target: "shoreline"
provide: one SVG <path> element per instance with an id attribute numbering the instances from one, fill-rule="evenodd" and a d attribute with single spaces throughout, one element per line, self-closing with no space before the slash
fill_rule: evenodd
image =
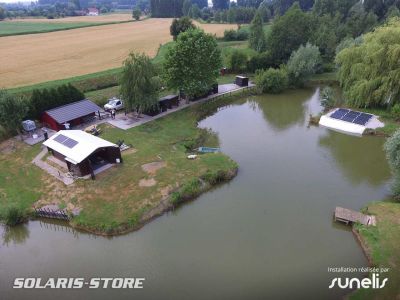
<path id="1" fill-rule="evenodd" d="M 233 179 L 237 175 L 238 171 L 238 167 L 226 171 L 222 171 L 224 174 L 224 179 L 220 181 L 215 184 L 207 183 L 202 184 L 202 185 L 197 193 L 188 197 L 181 198 L 183 199 L 175 204 L 171 200 L 173 192 L 168 195 L 165 199 L 161 200 L 159 204 L 143 214 L 140 218 L 137 224 L 130 226 L 126 224 L 122 224 L 116 228 L 108 232 L 95 229 L 79 225 L 73 223 L 73 219 L 67 223 L 68 225 L 75 229 L 88 233 L 106 237 L 117 236 L 127 234 L 139 230 L 147 224 L 168 212 L 172 211 L 190 202 L 195 200 L 204 193 L 209 191 L 215 187 L 219 185 L 224 184 L 228 182 Z M 181 186 L 176 190 L 179 190 L 183 187 Z M 202 175 L 197 179 L 201 180 Z"/>

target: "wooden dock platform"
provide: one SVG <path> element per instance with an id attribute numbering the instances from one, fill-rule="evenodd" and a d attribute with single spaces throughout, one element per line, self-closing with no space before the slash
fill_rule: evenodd
<path id="1" fill-rule="evenodd" d="M 356 211 L 340 207 L 336 207 L 335 211 L 334 216 L 335 221 L 346 223 L 346 225 L 354 223 L 359 223 L 368 226 L 376 226 L 376 220 L 375 216 L 367 215 L 361 213 Z"/>
<path id="2" fill-rule="evenodd" d="M 56 219 L 58 219 L 67 221 L 71 220 L 65 209 L 59 209 L 58 206 L 54 205 L 49 205 L 36 209 L 35 207 L 35 213 L 37 217 Z"/>

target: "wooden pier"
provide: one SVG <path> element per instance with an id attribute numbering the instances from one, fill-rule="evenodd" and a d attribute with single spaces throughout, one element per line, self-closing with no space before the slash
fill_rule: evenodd
<path id="1" fill-rule="evenodd" d="M 376 220 L 375 216 L 367 215 L 361 213 L 356 211 L 340 207 L 336 207 L 335 211 L 334 216 L 335 221 L 343 222 L 347 225 L 349 224 L 358 223 L 362 224 L 366 226 L 376 226 Z"/>
<path id="2" fill-rule="evenodd" d="M 60 209 L 56 206 L 52 205 L 47 205 L 49 206 L 42 207 L 38 209 L 35 209 L 36 216 L 38 217 L 47 218 L 64 220 L 68 221 L 71 219 L 70 218 L 65 209 Z"/>

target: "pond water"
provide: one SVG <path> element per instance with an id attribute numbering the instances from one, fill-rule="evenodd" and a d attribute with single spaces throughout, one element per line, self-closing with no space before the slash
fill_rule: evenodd
<path id="1" fill-rule="evenodd" d="M 328 267 L 360 267 L 368 264 L 348 227 L 332 223 L 332 214 L 336 205 L 359 210 L 369 202 L 382 199 L 389 193 L 388 183 L 390 175 L 382 148 L 384 140 L 376 137 L 353 137 L 318 127 L 308 127 L 308 116 L 321 110 L 319 103 L 319 88 L 289 91 L 280 95 L 250 97 L 238 100 L 202 121 L 199 126 L 213 129 L 219 135 L 222 150 L 239 163 L 239 175 L 229 183 L 218 187 L 179 209 L 157 219 L 138 231 L 123 236 L 106 238 L 78 232 L 57 222 L 33 221 L 10 230 L 1 227 L 0 260 L 0 299 L 45 299 L 111 299 L 237 299 L 337 299 L 349 291 L 331 290 L 327 288 L 333 275 L 327 272 Z M 14 290 L 10 288 L 15 277 L 146 277 L 143 290 L 29 290 Z M 343 274 L 351 277 L 355 274 Z"/>

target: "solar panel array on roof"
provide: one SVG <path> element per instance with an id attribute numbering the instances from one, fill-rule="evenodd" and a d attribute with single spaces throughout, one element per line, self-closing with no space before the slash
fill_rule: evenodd
<path id="1" fill-rule="evenodd" d="M 54 138 L 54 140 L 63 145 L 67 147 L 72 149 L 72 148 L 78 144 L 78 142 L 61 134 L 60 134 Z"/>
<path id="2" fill-rule="evenodd" d="M 365 126 L 366 123 L 371 119 L 373 115 L 365 113 L 358 112 L 346 109 L 342 109 L 340 108 L 330 115 L 330 117 L 336 119 L 360 125 Z"/>

